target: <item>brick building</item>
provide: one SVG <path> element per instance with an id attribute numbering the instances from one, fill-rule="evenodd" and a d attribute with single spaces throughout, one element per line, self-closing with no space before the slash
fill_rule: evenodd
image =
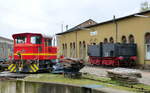
<path id="1" fill-rule="evenodd" d="M 13 40 L 6 38 L 0 36 L 0 58 L 7 59 L 8 59 L 13 56 Z"/>
<path id="2" fill-rule="evenodd" d="M 107 43 L 111 42 L 137 43 L 137 46 L 138 50 L 137 49 L 138 57 L 138 64 L 143 66 L 148 67 L 150 64 L 150 10 L 148 11 L 137 13 L 119 18 L 115 18 L 111 20 L 99 23 L 91 24 L 85 26 L 79 27 L 74 28 L 76 29 L 70 29 L 64 32 L 60 33 L 57 34 L 59 50 L 60 50 L 59 54 L 68 57 L 74 57 L 86 59 L 88 59 L 87 52 L 87 46 L 90 44 L 98 44 L 101 42 L 107 42 Z M 72 52 L 74 51 L 74 55 L 72 56 Z"/>

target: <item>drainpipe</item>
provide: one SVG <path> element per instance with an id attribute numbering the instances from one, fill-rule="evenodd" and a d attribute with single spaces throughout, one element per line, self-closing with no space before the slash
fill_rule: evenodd
<path id="1" fill-rule="evenodd" d="M 118 23 L 117 23 L 115 15 L 113 17 L 114 24 L 115 22 L 116 34 L 116 44 L 118 41 Z"/>
<path id="2" fill-rule="evenodd" d="M 76 51 L 76 59 L 78 56 L 77 52 L 78 54 L 77 47 L 77 30 L 76 33 L 76 46 L 75 44 L 76 48 L 75 47 Z"/>

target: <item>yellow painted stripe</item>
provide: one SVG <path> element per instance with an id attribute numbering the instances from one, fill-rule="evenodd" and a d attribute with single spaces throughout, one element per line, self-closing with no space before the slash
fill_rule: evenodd
<path id="1" fill-rule="evenodd" d="M 29 72 L 33 72 L 31 69 Z"/>
<path id="2" fill-rule="evenodd" d="M 36 72 L 36 68 L 35 70 L 34 68 L 31 64 L 30 67 L 33 71 L 34 72 Z"/>
<path id="3" fill-rule="evenodd" d="M 15 70 L 16 66 L 15 64 L 14 67 L 9 71 L 12 72 Z"/>
<path id="4" fill-rule="evenodd" d="M 39 69 L 36 64 L 33 64 L 34 68 L 36 68 L 36 70 L 40 70 Z"/>
<path id="5" fill-rule="evenodd" d="M 21 53 L 21 55 L 43 55 L 52 56 L 56 56 L 58 54 L 54 53 L 56 54 L 44 53 Z M 19 55 L 15 53 L 14 55 Z"/>
<path id="6" fill-rule="evenodd" d="M 12 64 L 7 68 L 10 70 L 14 64 Z"/>
<path id="7" fill-rule="evenodd" d="M 16 72 L 16 69 L 13 71 Z"/>

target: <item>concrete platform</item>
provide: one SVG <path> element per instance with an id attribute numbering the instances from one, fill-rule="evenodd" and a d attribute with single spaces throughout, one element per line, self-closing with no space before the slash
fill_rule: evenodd
<path id="1" fill-rule="evenodd" d="M 5 78 L 3 77 L 10 78 L 23 78 L 29 75 L 30 74 L 26 74 L 16 73 L 11 73 L 7 71 L 3 71 L 5 72 L 0 72 L 0 78 Z"/>

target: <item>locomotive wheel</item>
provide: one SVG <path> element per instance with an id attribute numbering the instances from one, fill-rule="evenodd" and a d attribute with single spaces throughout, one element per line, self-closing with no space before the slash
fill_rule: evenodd
<path id="1" fill-rule="evenodd" d="M 53 68 L 49 68 L 48 72 L 51 73 L 53 70 Z"/>
<path id="2" fill-rule="evenodd" d="M 131 66 L 136 66 L 136 63 L 133 59 L 131 62 Z"/>

